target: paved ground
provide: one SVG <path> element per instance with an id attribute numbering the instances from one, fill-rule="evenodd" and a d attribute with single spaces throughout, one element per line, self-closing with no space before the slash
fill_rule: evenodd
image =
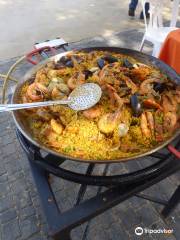
<path id="1" fill-rule="evenodd" d="M 29 165 L 24 153 L 20 147 L 15 134 L 15 128 L 11 114 L 0 114 L 0 240 L 50 240 L 47 234 L 47 227 L 45 218 L 42 211 L 36 189 L 29 169 Z M 161 206 L 136 197 L 135 196 L 101 215 L 91 221 L 90 227 L 87 236 L 86 240 L 132 240 L 137 239 L 150 240 L 154 239 L 171 240 L 180 240 L 180 207 L 179 205 L 169 218 L 165 220 L 161 217 L 160 212 L 162 208 Z M 73 47 L 79 46 L 112 45 L 137 49 L 137 47 L 142 37 L 142 32 L 133 30 L 128 32 L 118 33 L 110 37 L 99 37 L 76 43 Z M 53 177 L 53 187 L 57 201 L 62 210 L 64 211 L 73 206 L 79 185 L 75 184 Z M 180 180 L 180 175 L 178 173 L 145 191 L 147 194 L 167 200 L 176 188 Z M 138 169 L 147 166 L 152 163 L 152 159 L 148 158 L 147 160 L 135 161 L 123 164 L 112 164 L 109 170 L 108 174 L 123 173 Z M 169 235 L 151 234 L 138 237 L 134 234 L 134 229 L 138 226 L 157 229 L 162 228 L 174 230 L 173 234 Z M 84 171 L 87 165 L 68 161 L 63 166 L 73 170 Z M 72 231 L 72 236 L 73 240 L 80 240 L 82 236 L 85 224 Z M 6 72 L 9 67 L 16 59 L 0 62 L 0 72 Z M 25 63 L 17 69 L 16 76 L 20 77 L 30 65 Z M 96 194 L 96 187 L 89 187 L 85 198 L 91 197 Z M 102 171 L 102 166 L 97 166 L 94 173 L 98 173 Z M 149 52 L 150 48 L 146 47 L 145 51 Z"/>
<path id="2" fill-rule="evenodd" d="M 143 21 L 138 20 L 141 9 L 140 3 L 137 10 L 135 19 L 129 18 L 127 14 L 130 0 L 105 0 L 101 1 L 91 0 L 50 0 L 52 1 L 42 0 L 37 1 L 33 0 L 25 2 L 21 0 L 0 0 L 0 27 L 1 31 L 0 44 L 0 60 L 21 55 L 32 49 L 32 45 L 36 42 L 54 38 L 61 36 L 68 41 L 76 41 L 82 39 L 99 35 L 107 36 L 114 32 L 117 32 L 128 29 L 138 29 L 143 27 Z M 173 2 L 166 0 L 164 18 L 169 19 L 169 7 Z"/>

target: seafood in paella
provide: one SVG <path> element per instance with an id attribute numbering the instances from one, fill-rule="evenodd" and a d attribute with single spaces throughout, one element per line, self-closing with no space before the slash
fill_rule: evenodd
<path id="1" fill-rule="evenodd" d="M 117 53 L 101 51 L 94 51 L 90 52 L 76 51 L 63 56 L 58 62 L 50 62 L 38 70 L 34 78 L 26 82 L 21 89 L 21 103 L 63 99 L 67 98 L 73 89 L 80 85 L 88 82 L 98 84 L 102 90 L 102 96 L 99 102 L 91 108 L 83 111 L 75 111 L 64 105 L 57 105 L 23 110 L 23 114 L 35 140 L 47 147 L 53 150 L 63 154 L 84 159 L 104 160 L 105 159 L 116 159 L 133 156 L 150 150 L 172 136 L 174 132 L 179 128 L 180 122 L 180 86 L 175 85 L 167 76 L 154 67 L 140 63 L 132 57 Z"/>

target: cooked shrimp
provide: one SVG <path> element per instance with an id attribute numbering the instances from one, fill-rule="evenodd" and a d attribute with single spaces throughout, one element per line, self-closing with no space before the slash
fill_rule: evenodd
<path id="1" fill-rule="evenodd" d="M 109 84 L 105 84 L 104 87 L 105 88 L 107 89 L 109 97 L 110 97 L 111 105 L 114 106 L 115 106 L 116 102 L 117 103 L 117 107 L 120 108 L 123 106 L 124 102 L 122 98 L 118 95 L 114 87 L 113 87 Z"/>
<path id="2" fill-rule="evenodd" d="M 137 92 L 138 91 L 138 87 L 136 85 L 129 77 L 125 76 L 123 76 L 123 80 L 125 80 L 127 87 L 131 89 L 131 93 L 133 94 Z"/>
<path id="3" fill-rule="evenodd" d="M 61 134 L 63 130 L 63 126 L 60 124 L 62 123 L 60 123 L 54 119 L 51 119 L 51 120 L 50 124 L 53 131 L 60 135 Z"/>
<path id="4" fill-rule="evenodd" d="M 163 95 L 162 98 L 162 102 L 163 110 L 165 113 L 168 112 L 176 112 L 178 104 L 176 100 L 173 95 L 166 93 L 166 95 Z"/>
<path id="5" fill-rule="evenodd" d="M 77 86 L 82 84 L 85 83 L 85 74 L 81 73 L 78 73 L 77 75 L 77 73 L 71 77 L 67 82 L 68 87 L 72 90 L 76 88 Z"/>
<path id="6" fill-rule="evenodd" d="M 163 109 L 160 104 L 158 104 L 155 100 L 151 99 L 145 99 L 143 102 L 143 104 L 145 107 L 158 109 L 162 110 Z"/>
<path id="7" fill-rule="evenodd" d="M 57 140 L 58 134 L 55 132 L 49 129 L 49 130 L 46 131 L 45 135 L 49 145 L 55 148 L 59 148 L 59 142 Z"/>
<path id="8" fill-rule="evenodd" d="M 36 82 L 32 83 L 31 86 L 30 84 L 27 90 L 27 95 L 30 99 L 34 101 L 38 101 L 43 100 L 45 94 L 48 94 L 48 89 L 43 85 L 39 83 L 34 83 Z"/>
<path id="9" fill-rule="evenodd" d="M 66 95 L 60 91 L 56 86 L 52 91 L 51 94 L 52 99 L 54 100 L 58 100 L 64 98 Z"/>
<path id="10" fill-rule="evenodd" d="M 180 104 L 180 87 L 177 87 L 176 92 L 175 90 L 175 95 L 174 96 L 177 103 Z"/>
<path id="11" fill-rule="evenodd" d="M 55 86 L 57 87 L 54 87 L 51 93 L 52 98 L 53 100 L 56 99 L 61 99 L 68 95 L 70 91 L 70 90 L 67 85 L 63 83 L 60 83 Z"/>
<path id="12" fill-rule="evenodd" d="M 151 133 L 148 126 L 148 123 L 145 113 L 142 113 L 141 116 L 140 124 L 141 130 L 144 135 L 146 138 L 150 138 L 151 137 Z"/>
<path id="13" fill-rule="evenodd" d="M 26 94 L 22 96 L 22 102 L 24 103 L 28 103 L 29 101 L 27 94 Z"/>
<path id="14" fill-rule="evenodd" d="M 36 113 L 42 120 L 49 121 L 52 117 L 53 116 L 49 113 L 48 112 L 48 111 L 42 108 L 39 108 L 36 112 Z"/>
<path id="15" fill-rule="evenodd" d="M 154 115 L 155 131 L 155 137 L 158 142 L 164 141 L 163 140 L 163 126 L 164 116 L 162 111 L 161 110 L 157 110 Z"/>
<path id="16" fill-rule="evenodd" d="M 112 69 L 117 71 L 116 67 L 117 68 L 118 66 L 118 72 L 120 72 L 119 67 L 120 66 L 119 63 L 115 62 L 115 63 L 108 64 L 103 67 L 99 73 L 99 82 L 100 86 L 102 84 L 109 83 L 113 84 L 116 79 L 115 80 L 114 73 L 112 71 Z"/>
<path id="17" fill-rule="evenodd" d="M 62 83 L 64 83 L 64 80 L 62 78 L 56 77 L 54 78 L 50 81 L 50 82 L 48 86 L 48 90 L 51 92 L 54 88 L 55 87 Z"/>
<path id="18" fill-rule="evenodd" d="M 166 93 L 166 97 L 167 96 L 172 107 L 171 106 L 171 111 L 177 112 L 175 111 L 177 111 L 178 103 L 174 97 L 174 96 L 171 92 L 167 92 L 169 93 Z"/>
<path id="19" fill-rule="evenodd" d="M 164 130 L 165 132 L 169 132 L 173 131 L 176 125 L 177 121 L 177 117 L 176 113 L 172 112 L 168 112 L 164 114 L 164 125 L 163 123 Z"/>
<path id="20" fill-rule="evenodd" d="M 131 74 L 133 77 L 133 79 L 136 79 L 138 81 L 144 81 L 150 73 L 151 71 L 151 69 L 147 66 L 139 66 L 141 67 L 134 68 L 131 70 Z"/>
<path id="21" fill-rule="evenodd" d="M 99 82 L 100 84 L 104 84 L 105 83 L 104 79 L 108 74 L 107 68 L 110 66 L 106 65 L 101 69 L 101 71 L 99 73 Z"/>
<path id="22" fill-rule="evenodd" d="M 147 110 L 146 115 L 149 127 L 151 131 L 152 137 L 154 134 L 154 127 L 155 129 L 154 122 L 154 118 L 152 112 L 148 111 Z"/>
<path id="23" fill-rule="evenodd" d="M 165 95 L 163 95 L 162 98 L 162 102 L 163 110 L 164 112 L 168 112 L 171 111 L 171 107 L 172 107 L 167 96 Z"/>
<path id="24" fill-rule="evenodd" d="M 61 69 L 56 69 L 58 70 L 54 69 L 50 69 L 47 74 L 48 78 L 51 79 L 57 77 L 62 74 L 64 74 L 66 70 L 67 69 L 63 68 Z"/>
<path id="25" fill-rule="evenodd" d="M 121 112 L 119 109 L 117 112 L 113 113 L 108 113 L 102 116 L 98 122 L 98 127 L 101 132 L 108 134 L 113 132 L 117 126 L 120 119 L 121 113 Z"/>
<path id="26" fill-rule="evenodd" d="M 147 94 L 152 93 L 152 94 L 154 93 L 153 84 L 154 83 L 161 83 L 165 82 L 161 79 L 154 78 L 150 78 L 148 79 L 143 81 L 140 86 L 140 93 L 143 94 Z"/>
<path id="27" fill-rule="evenodd" d="M 98 106 L 95 106 L 91 108 L 84 111 L 83 110 L 83 114 L 86 118 L 90 119 L 93 119 L 101 116 L 101 115 L 103 111 L 101 106 L 97 105 Z"/>
<path id="28" fill-rule="evenodd" d="M 80 68 L 79 70 L 80 66 L 77 59 L 76 60 L 77 55 L 75 58 L 75 54 L 74 56 L 71 56 L 71 60 L 73 63 L 74 69 L 78 70 L 79 72 Z M 78 55 L 78 57 L 79 57 L 79 56 Z"/>
<path id="29" fill-rule="evenodd" d="M 39 70 L 36 74 L 35 82 L 37 82 L 43 84 L 48 84 L 50 80 L 49 79 L 47 76 L 47 72 L 46 69 L 43 68 Z"/>

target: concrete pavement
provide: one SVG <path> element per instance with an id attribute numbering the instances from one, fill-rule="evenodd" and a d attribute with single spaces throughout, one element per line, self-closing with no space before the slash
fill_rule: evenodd
<path id="1" fill-rule="evenodd" d="M 28 1 L 16 0 L 17 1 L 9 0 L 0 0 L 0 28 L 1 32 L 0 37 L 0 60 L 2 60 L 25 54 L 32 49 L 32 45 L 36 42 L 54 38 L 60 36 L 64 37 L 64 39 L 71 42 L 99 35 L 106 37 L 117 31 L 118 32 L 125 30 L 144 28 L 144 22 L 139 20 L 139 14 L 141 10 L 140 3 L 136 12 L 136 17 L 132 19 L 127 15 L 129 0 L 103 0 L 99 1 L 93 0 L 65 0 L 41 0 L 37 1 L 33 0 Z M 170 0 L 167 0 L 167 4 L 165 6 L 165 19 L 168 19 L 169 15 L 169 11 L 168 7 L 172 4 Z"/>

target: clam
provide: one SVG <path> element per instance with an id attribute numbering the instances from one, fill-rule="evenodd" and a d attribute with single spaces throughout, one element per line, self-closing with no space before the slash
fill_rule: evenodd
<path id="1" fill-rule="evenodd" d="M 97 67 L 93 67 L 90 69 L 88 70 L 91 71 L 93 73 L 97 72 L 98 70 L 99 72 L 99 68 Z"/>
<path id="2" fill-rule="evenodd" d="M 118 133 L 120 137 L 122 137 L 126 135 L 129 129 L 128 125 L 124 123 L 120 123 L 118 127 Z"/>

